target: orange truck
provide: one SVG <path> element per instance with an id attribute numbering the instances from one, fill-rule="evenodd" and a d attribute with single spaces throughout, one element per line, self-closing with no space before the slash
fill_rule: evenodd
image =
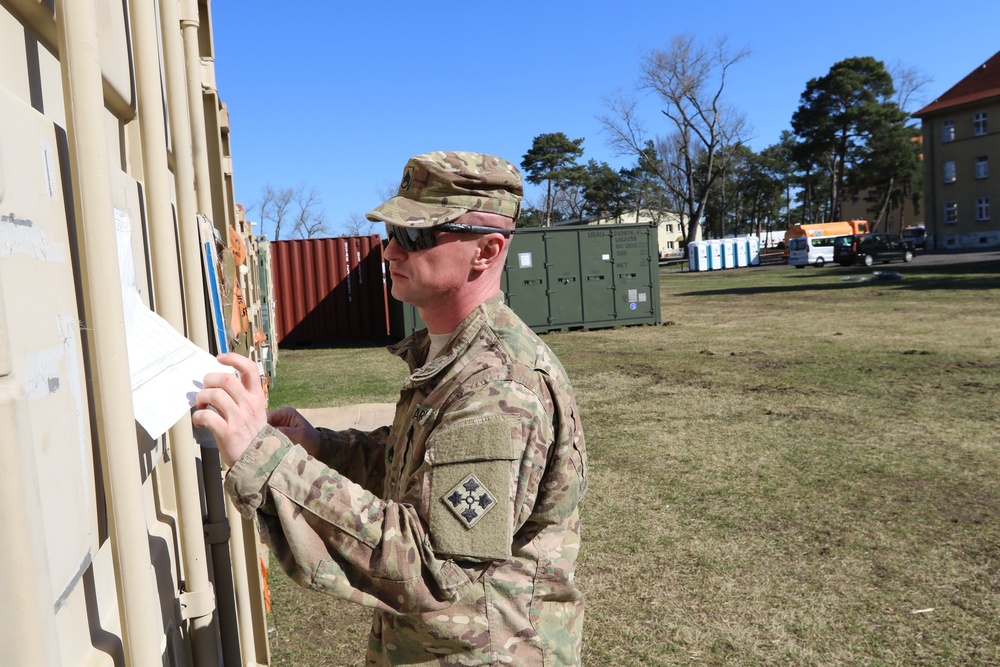
<path id="1" fill-rule="evenodd" d="M 821 266 L 832 260 L 832 246 L 834 238 L 848 235 L 870 233 L 868 220 L 851 220 L 821 223 L 792 225 L 785 233 L 783 254 L 785 262 L 800 267 L 807 265 Z"/>

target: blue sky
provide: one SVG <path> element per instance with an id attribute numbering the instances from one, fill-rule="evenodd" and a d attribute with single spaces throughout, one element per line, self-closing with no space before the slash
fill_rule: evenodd
<path id="1" fill-rule="evenodd" d="M 729 102 L 746 115 L 752 129 L 749 145 L 757 151 L 776 142 L 789 124 L 808 80 L 825 75 L 833 63 L 852 56 L 866 56 L 916 69 L 930 80 L 920 101 L 928 104 L 999 50 L 1000 3 L 993 0 L 790 2 L 719 2 L 556 0 L 489 2 L 381 2 L 213 0 L 216 84 L 229 110 L 236 200 L 249 209 L 258 201 L 264 186 L 316 188 L 333 235 L 341 234 L 351 214 L 362 215 L 394 190 L 408 157 L 433 150 L 470 150 L 496 154 L 518 164 L 538 134 L 557 132 L 585 140 L 583 160 L 605 161 L 617 168 L 634 164 L 610 150 L 599 118 L 608 113 L 603 99 L 635 84 L 644 52 L 666 48 L 674 34 L 691 33 L 705 44 L 725 35 L 733 48 L 748 47 L 752 54 L 732 69 L 725 93 Z M 667 131 L 656 106 L 648 103 L 643 118 L 649 130 Z M 542 195 L 539 187 L 527 186 L 527 198 L 532 204 Z"/>

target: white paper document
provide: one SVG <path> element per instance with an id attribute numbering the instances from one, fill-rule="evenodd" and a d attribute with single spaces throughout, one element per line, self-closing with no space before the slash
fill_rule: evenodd
<path id="1" fill-rule="evenodd" d="M 219 363 L 214 357 L 177 332 L 167 321 L 152 311 L 142 302 L 137 288 L 132 257 L 130 221 L 126 212 L 115 210 L 115 216 L 129 364 L 135 419 L 153 439 L 157 439 L 195 405 L 195 396 L 201 388 L 204 375 L 213 372 L 236 372 L 231 368 Z"/>

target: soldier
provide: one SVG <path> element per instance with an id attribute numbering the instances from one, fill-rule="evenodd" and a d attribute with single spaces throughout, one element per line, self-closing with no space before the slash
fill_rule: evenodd
<path id="1" fill-rule="evenodd" d="M 366 215 L 385 224 L 393 296 L 416 307 L 427 327 L 389 349 L 409 364 L 392 425 L 370 432 L 317 429 L 289 407 L 268 414 L 254 364 L 238 354 L 218 357 L 241 374 L 208 374 L 192 421 L 213 431 L 228 471 L 224 487 L 245 517 L 256 516 L 262 534 L 287 573 L 301 585 L 375 609 L 366 662 L 371 665 L 579 665 L 584 603 L 573 577 L 580 540 L 579 502 L 586 488 L 586 455 L 579 414 L 567 375 L 552 351 L 502 302 L 501 276 L 523 195 L 520 171 L 504 159 L 470 152 L 435 152 L 413 157 L 406 165 L 397 194 Z"/>

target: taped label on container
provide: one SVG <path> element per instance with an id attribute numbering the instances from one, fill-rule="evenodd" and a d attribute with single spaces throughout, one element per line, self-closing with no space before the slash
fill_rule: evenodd
<path id="1" fill-rule="evenodd" d="M 0 211 L 0 258 L 8 258 L 19 254 L 28 256 L 37 261 L 48 262 L 64 262 L 68 256 L 66 245 L 51 238 L 41 224 L 37 224 L 35 219 L 26 215 L 20 215 L 14 212 L 4 213 Z"/>

